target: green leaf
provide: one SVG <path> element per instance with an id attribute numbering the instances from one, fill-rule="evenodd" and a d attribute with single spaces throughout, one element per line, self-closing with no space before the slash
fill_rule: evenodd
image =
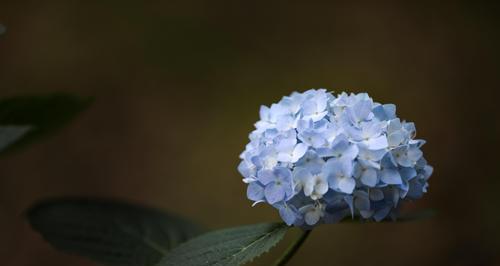
<path id="1" fill-rule="evenodd" d="M 46 136 L 62 127 L 69 122 L 79 113 L 88 107 L 92 100 L 91 98 L 84 98 L 62 93 L 41 96 L 25 96 L 8 98 L 0 100 L 0 126 L 17 126 L 28 127 L 32 128 L 25 134 L 20 135 L 18 139 L 10 143 L 0 151 L 2 153 L 8 152 L 24 146 L 42 137 Z"/>
<path id="2" fill-rule="evenodd" d="M 155 265 L 170 250 L 186 240 L 198 235 L 201 231 L 199 227 L 188 221 L 160 211 L 124 203 L 107 200 L 77 199 L 57 199 L 42 202 L 31 208 L 27 214 L 32 227 L 37 231 L 41 233 L 44 238 L 55 247 L 63 251 L 88 257 L 96 261 L 107 265 L 128 266 L 142 266 Z"/>
<path id="3" fill-rule="evenodd" d="M 207 233 L 191 240 L 174 249 L 169 253 L 165 257 L 157 266 L 181 265 L 186 266 L 209 265 L 241 265 L 253 259 L 266 252 L 278 243 L 283 237 L 289 227 L 283 223 L 265 223 L 232 228 Z"/>
<path id="4" fill-rule="evenodd" d="M 32 129 L 30 126 L 0 126 L 0 152 L 4 150 L 10 146 L 12 144 L 16 142 Z"/>

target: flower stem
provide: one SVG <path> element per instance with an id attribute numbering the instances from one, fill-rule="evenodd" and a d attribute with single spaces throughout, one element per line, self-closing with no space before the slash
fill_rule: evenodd
<path id="1" fill-rule="evenodd" d="M 307 238 L 311 232 L 311 230 L 301 230 L 301 234 L 300 235 L 287 249 L 281 257 L 275 262 L 275 266 L 285 266 L 298 250 Z"/>

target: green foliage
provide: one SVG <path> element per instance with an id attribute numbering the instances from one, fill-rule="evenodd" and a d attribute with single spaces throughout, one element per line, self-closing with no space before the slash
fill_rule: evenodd
<path id="1" fill-rule="evenodd" d="M 91 98 L 84 98 L 62 93 L 40 96 L 27 96 L 7 98 L 0 100 L 0 126 L 7 126 L 13 128 L 29 128 L 30 130 L 25 132 L 21 131 L 7 133 L 10 137 L 10 141 L 6 140 L 1 136 L 0 151 L 1 154 L 20 148 L 42 137 L 47 136 L 68 123 L 79 113 L 88 107 L 92 100 Z"/>
<path id="2" fill-rule="evenodd" d="M 182 265 L 187 266 L 210 265 L 241 265 L 257 257 L 266 252 L 278 243 L 283 237 L 289 227 L 283 223 L 264 223 L 262 224 L 250 225 L 221 230 L 208 233 L 193 239 L 181 245 L 177 248 L 168 253 L 158 266 Z"/>
<path id="3" fill-rule="evenodd" d="M 27 133 L 32 129 L 30 126 L 0 126 L 0 152 L 8 148 L 9 146 L 18 141 Z"/>
<path id="4" fill-rule="evenodd" d="M 45 239 L 55 247 L 64 251 L 88 257 L 96 261 L 107 265 L 132 266 L 139 265 L 143 266 L 154 265 L 170 250 L 179 244 L 201 233 L 200 228 L 192 223 L 179 217 L 152 209 L 108 200 L 72 199 L 57 199 L 40 203 L 30 209 L 27 214 L 32 227 L 43 235 Z"/>
<path id="5" fill-rule="evenodd" d="M 96 261 L 113 266 L 130 266 L 134 265 L 149 266 L 158 266 L 185 265 L 189 266 L 208 265 L 240 265 L 250 261 L 268 251 L 280 241 L 290 227 L 283 223 L 267 223 L 237 227 L 209 232 L 199 236 L 201 232 L 199 227 L 188 221 L 160 211 L 139 206 L 107 200 L 85 199 L 70 199 L 47 200 L 28 210 L 28 218 L 34 229 L 41 233 L 44 238 L 55 247 L 63 251 L 88 257 Z M 433 210 L 424 210 L 403 215 L 398 221 L 403 222 L 415 221 L 428 218 L 435 214 Z M 347 219 L 341 222 L 348 224 L 363 224 L 358 220 Z"/>

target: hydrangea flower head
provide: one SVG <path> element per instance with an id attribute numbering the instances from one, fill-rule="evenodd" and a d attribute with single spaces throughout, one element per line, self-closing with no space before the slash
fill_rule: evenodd
<path id="1" fill-rule="evenodd" d="M 238 168 L 243 177 L 243 181 L 248 184 L 247 197 L 255 203 L 268 203 L 278 210 L 281 217 L 287 224 L 307 228 L 323 223 L 335 223 L 349 216 L 369 220 L 380 221 L 389 217 L 396 219 L 401 202 L 420 198 L 427 190 L 429 178 L 433 170 L 423 157 L 421 148 L 425 141 L 415 138 L 416 130 L 414 124 L 396 118 L 396 105 L 375 103 L 366 93 L 352 94 L 342 93 L 336 96 L 324 89 L 318 89 L 299 93 L 295 92 L 269 107 L 263 105 L 260 109 L 260 119 L 255 125 L 255 130 L 249 134 L 250 142 L 240 156 L 242 160 Z"/>

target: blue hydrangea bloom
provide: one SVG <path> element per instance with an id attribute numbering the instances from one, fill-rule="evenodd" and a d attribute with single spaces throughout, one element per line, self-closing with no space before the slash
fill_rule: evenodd
<path id="1" fill-rule="evenodd" d="M 299 93 L 295 92 L 269 107 L 263 105 L 260 109 L 260 119 L 255 125 L 256 129 L 249 136 L 250 142 L 240 156 L 242 160 L 238 168 L 243 177 L 243 181 L 248 184 L 246 196 L 256 204 L 264 201 L 278 210 L 280 215 L 287 224 L 307 228 L 323 223 L 335 223 L 347 217 L 358 217 L 369 220 L 380 221 L 389 217 L 396 218 L 401 202 L 420 198 L 427 190 L 427 182 L 433 171 L 424 158 L 421 150 L 424 140 L 415 139 L 415 124 L 397 119 L 395 105 L 375 103 L 366 93 L 352 94 L 342 93 L 336 96 L 324 89 L 318 89 Z"/>

